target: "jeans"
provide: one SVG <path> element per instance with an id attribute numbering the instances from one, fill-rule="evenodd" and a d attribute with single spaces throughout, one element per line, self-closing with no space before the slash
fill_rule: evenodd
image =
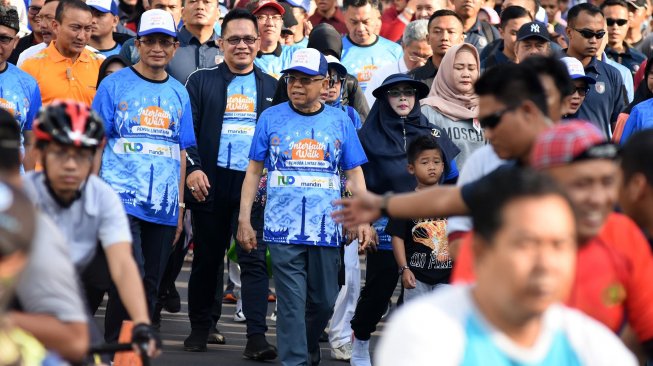
<path id="1" fill-rule="evenodd" d="M 133 239 L 132 246 L 133 254 L 142 276 L 149 313 L 151 318 L 158 298 L 158 289 L 170 255 L 172 251 L 176 227 L 157 224 L 142 220 L 133 216 L 128 216 Z M 120 300 L 115 284 L 109 289 L 109 299 L 107 305 L 107 311 L 105 319 L 105 340 L 109 343 L 117 341 L 123 320 L 129 319 L 127 312 Z"/>
<path id="2" fill-rule="evenodd" d="M 361 291 L 354 315 L 351 321 L 351 326 L 356 338 L 365 341 L 370 339 L 372 333 L 376 330 L 376 326 L 387 309 L 388 303 L 396 287 L 399 276 L 396 262 L 392 250 L 381 250 L 375 253 L 368 253 L 367 258 L 366 281 L 365 285 Z"/>
<path id="3" fill-rule="evenodd" d="M 315 361 L 319 360 L 319 337 L 330 319 L 338 293 L 338 273 L 340 262 L 339 248 L 284 244 L 269 244 L 278 301 L 277 306 L 277 342 L 280 360 L 283 366 L 313 365 Z"/>

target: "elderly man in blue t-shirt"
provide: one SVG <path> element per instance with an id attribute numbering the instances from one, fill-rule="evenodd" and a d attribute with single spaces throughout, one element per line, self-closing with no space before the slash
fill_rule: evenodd
<path id="1" fill-rule="evenodd" d="M 250 160 L 242 190 L 238 233 L 237 238 L 243 248 L 248 251 L 257 248 L 256 235 L 250 221 L 250 213 L 263 167 L 267 167 L 267 201 L 264 214 L 264 242 L 269 245 L 278 298 L 277 336 L 284 342 L 279 342 L 279 355 L 283 365 L 314 364 L 320 360 L 319 336 L 330 318 L 338 292 L 339 247 L 342 241 L 342 230 L 329 216 L 334 209 L 332 202 L 340 197 L 340 175 L 343 171 L 352 187 L 366 187 L 360 165 L 368 162 L 350 119 L 342 110 L 320 103 L 321 92 L 328 87 L 328 67 L 326 59 L 315 48 L 296 50 L 289 68 L 283 70 L 290 101 L 267 109 L 261 115 L 256 127 L 249 155 Z M 362 225 L 356 234 L 363 245 L 370 241 L 370 225 Z"/>

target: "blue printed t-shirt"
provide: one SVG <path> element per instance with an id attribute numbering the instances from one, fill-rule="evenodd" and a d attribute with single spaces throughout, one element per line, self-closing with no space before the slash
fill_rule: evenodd
<path id="1" fill-rule="evenodd" d="M 364 92 L 375 70 L 391 63 L 397 62 L 402 56 L 403 52 L 401 46 L 382 37 L 378 36 L 375 42 L 367 46 L 363 46 L 355 44 L 350 40 L 349 36 L 345 36 L 342 41 L 343 47 L 341 62 L 348 71 L 348 73 L 356 76 L 363 91 Z"/>
<path id="2" fill-rule="evenodd" d="M 4 109 L 10 113 L 19 122 L 22 132 L 32 130 L 32 123 L 42 104 L 40 92 L 37 82 L 32 76 L 18 68 L 12 64 L 6 62 L 6 68 L 0 72 L 0 108 Z M 25 153 L 23 135 L 21 135 L 21 153 Z M 21 164 L 21 173 L 24 173 L 24 169 Z"/>
<path id="3" fill-rule="evenodd" d="M 112 74 L 103 80 L 99 87 L 92 106 L 104 120 L 107 137 L 107 144 L 104 150 L 100 175 L 119 195 L 128 214 L 149 222 L 172 226 L 177 226 L 178 213 L 180 168 L 180 151 L 195 145 L 190 100 L 186 89 L 174 78 L 168 77 L 162 81 L 155 81 L 147 79 L 130 67 Z"/>
<path id="4" fill-rule="evenodd" d="M 104 50 L 97 50 L 99 51 L 97 52 L 106 57 L 111 57 L 109 56 L 120 54 L 121 48 L 122 48 L 121 44 L 116 42 L 116 44 L 113 48 Z"/>
<path id="5" fill-rule="evenodd" d="M 303 114 L 293 109 L 288 102 L 266 109 L 261 115 L 257 124 L 249 158 L 256 161 L 264 161 L 267 169 L 267 199 L 264 216 L 265 225 L 263 239 L 270 243 L 315 245 L 319 246 L 336 247 L 341 244 L 341 230 L 330 216 L 333 210 L 332 201 L 340 198 L 340 177 L 339 168 L 343 171 L 350 170 L 368 162 L 350 118 L 342 110 L 327 106 L 312 114 Z"/>
<path id="6" fill-rule="evenodd" d="M 229 84 L 227 90 L 227 103 L 223 118 L 217 165 L 224 168 L 242 171 L 246 170 L 249 162 L 248 153 L 250 149 L 256 124 L 257 113 L 256 109 L 257 93 L 255 76 L 253 71 L 246 75 L 236 76 Z"/>
<path id="7" fill-rule="evenodd" d="M 298 49 L 298 47 L 292 46 L 284 46 L 278 45 L 276 49 L 271 53 L 266 53 L 259 52 L 253 63 L 264 72 L 279 80 L 282 74 L 282 70 L 286 69 L 291 63 L 293 53 Z"/>

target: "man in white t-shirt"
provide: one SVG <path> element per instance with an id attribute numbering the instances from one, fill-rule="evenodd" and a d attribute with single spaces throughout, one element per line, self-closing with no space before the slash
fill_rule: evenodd
<path id="1" fill-rule="evenodd" d="M 575 273 L 576 253 L 576 219 L 571 203 L 561 189 L 549 178 L 529 169 L 500 169 L 486 177 L 486 184 L 474 191 L 472 215 L 475 230 L 474 247 L 477 281 L 474 286 L 449 286 L 407 304 L 394 315 L 386 330 L 376 353 L 376 365 L 431 365 L 436 358 L 438 365 L 628 365 L 635 365 L 636 361 L 620 340 L 603 325 L 583 314 L 559 304 L 570 294 Z"/>

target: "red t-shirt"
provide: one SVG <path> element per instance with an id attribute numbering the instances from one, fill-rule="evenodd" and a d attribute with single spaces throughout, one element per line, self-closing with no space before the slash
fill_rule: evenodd
<path id="1" fill-rule="evenodd" d="M 653 258 L 648 242 L 634 222 L 625 216 L 614 212 L 608 218 L 598 236 L 592 239 L 579 248 L 575 283 L 567 305 L 583 312 L 601 322 L 615 332 L 619 332 L 625 321 L 629 322 L 641 342 L 653 339 Z M 452 274 L 452 283 L 466 283 L 473 282 L 475 278 L 473 270 L 473 255 L 471 249 L 472 234 L 468 233 L 461 243 Z"/>
<path id="2" fill-rule="evenodd" d="M 382 15 L 382 24 L 380 32 L 381 36 L 394 42 L 398 41 L 402 38 L 406 25 L 399 17 L 399 13 L 394 5 L 385 10 Z"/>

